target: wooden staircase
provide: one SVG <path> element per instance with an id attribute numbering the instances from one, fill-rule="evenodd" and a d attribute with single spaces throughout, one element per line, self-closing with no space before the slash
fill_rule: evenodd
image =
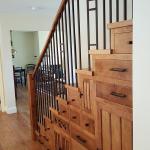
<path id="1" fill-rule="evenodd" d="M 34 124 L 35 120 L 36 120 L 35 115 L 34 107 L 35 103 L 33 96 L 35 95 L 31 92 L 31 118 L 33 125 L 33 136 L 43 144 L 44 144 L 47 150 L 133 150 L 132 134 L 133 130 L 132 123 L 133 125 L 132 112 L 132 42 L 132 22 L 130 19 L 129 21 L 125 21 L 108 24 L 108 28 L 111 32 L 111 48 L 102 50 L 90 50 L 89 52 L 91 59 L 92 64 L 91 71 L 87 69 L 78 69 L 76 70 L 78 82 L 78 87 L 73 86 L 66 84 L 65 87 L 67 90 L 67 100 L 58 95 L 56 98 L 57 99 L 58 109 L 51 107 L 50 106 L 49 110 L 50 117 L 44 116 L 44 124 Z M 29 81 L 30 91 L 32 92 L 33 81 L 31 75 L 29 75 Z"/>

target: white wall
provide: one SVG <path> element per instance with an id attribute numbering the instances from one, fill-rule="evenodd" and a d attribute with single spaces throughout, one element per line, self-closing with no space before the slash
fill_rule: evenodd
<path id="1" fill-rule="evenodd" d="M 12 31 L 12 35 L 13 47 L 16 51 L 15 57 L 13 59 L 13 63 L 15 67 L 20 67 L 25 68 L 27 64 L 33 64 L 34 62 L 34 36 L 33 32 L 26 32 L 16 31 Z"/>
<path id="2" fill-rule="evenodd" d="M 133 99 L 134 117 L 133 122 L 134 120 L 134 135 L 133 133 L 134 139 L 134 150 L 150 150 L 150 6 L 150 1 L 146 0 L 136 0 L 134 3 L 134 29 L 133 50 Z"/>
<path id="3" fill-rule="evenodd" d="M 40 53 L 39 48 L 39 42 L 38 31 L 36 31 L 33 33 L 34 39 L 34 63 L 37 63 Z"/>
<path id="4" fill-rule="evenodd" d="M 4 111 L 5 111 L 8 113 L 14 113 L 17 111 L 16 106 L 15 94 L 14 89 L 13 74 L 13 70 L 12 66 L 13 66 L 11 55 L 10 35 L 10 30 L 25 31 L 49 31 L 51 23 L 50 21 L 50 17 L 46 16 L 39 16 L 33 15 L 35 16 L 19 15 L 0 15 L 0 24 L 1 28 L 0 37 L 0 44 L 1 56 L 1 60 L 3 79 L 3 94 L 4 99 L 3 100 L 3 104 L 5 104 L 5 106 L 3 106 Z"/>
<path id="5" fill-rule="evenodd" d="M 38 32 L 39 40 L 39 46 L 40 54 L 42 52 L 43 48 L 45 45 L 46 41 L 48 37 L 49 31 L 40 31 Z"/>

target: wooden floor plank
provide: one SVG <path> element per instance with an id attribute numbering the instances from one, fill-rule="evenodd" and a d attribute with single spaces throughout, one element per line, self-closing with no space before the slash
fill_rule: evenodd
<path id="1" fill-rule="evenodd" d="M 28 102 L 27 89 L 25 88 L 20 87 L 18 90 L 18 96 L 17 103 L 18 113 L 16 114 L 8 115 L 4 113 L 0 113 L 0 150 L 45 150 L 45 148 L 40 144 L 38 142 L 32 141 L 31 137 L 30 128 L 29 110 L 28 106 Z"/>

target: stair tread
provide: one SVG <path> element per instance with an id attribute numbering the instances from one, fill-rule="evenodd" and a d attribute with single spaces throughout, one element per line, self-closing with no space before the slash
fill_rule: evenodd
<path id="1" fill-rule="evenodd" d="M 94 74 L 94 72 L 86 68 L 84 69 L 76 69 L 76 73 L 79 74 L 88 75 L 89 76 L 93 76 Z"/>
<path id="2" fill-rule="evenodd" d="M 133 21 L 131 20 L 125 20 L 127 21 L 123 21 L 111 23 L 107 25 L 108 29 L 118 28 L 126 26 L 132 26 L 133 25 Z"/>
<path id="3" fill-rule="evenodd" d="M 89 50 L 89 54 L 92 55 L 100 55 L 107 54 L 111 54 L 111 50 L 109 49 L 92 49 L 94 50 Z"/>

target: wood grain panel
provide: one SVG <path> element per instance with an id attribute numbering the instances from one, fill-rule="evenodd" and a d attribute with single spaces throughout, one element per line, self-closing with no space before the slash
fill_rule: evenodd
<path id="1" fill-rule="evenodd" d="M 102 134 L 103 146 L 103 150 L 111 150 L 111 135 L 110 120 L 110 114 L 108 112 L 104 111 L 102 111 Z"/>
<path id="2" fill-rule="evenodd" d="M 112 139 L 112 150 L 122 150 L 121 147 L 121 141 L 122 143 L 121 138 L 121 124 L 120 117 L 117 116 L 112 114 L 111 117 L 111 125 Z"/>
<path id="3" fill-rule="evenodd" d="M 122 119 L 122 150 L 132 150 L 133 148 L 132 143 L 133 139 L 132 132 L 132 122 L 128 121 L 129 120 Z"/>
<path id="4" fill-rule="evenodd" d="M 110 59 L 96 59 L 95 62 L 95 70 L 94 74 L 97 76 L 102 77 L 107 77 L 115 79 L 124 80 L 126 80 L 131 81 L 132 79 L 132 65 L 131 61 L 127 60 L 115 60 L 110 57 Z"/>
<path id="5" fill-rule="evenodd" d="M 100 98 L 106 99 L 110 101 L 118 103 L 123 105 L 130 106 L 131 108 L 132 104 L 132 91 L 130 87 L 127 87 L 123 85 L 121 86 L 120 84 L 119 86 L 116 84 L 112 84 L 101 82 L 97 82 L 96 85 L 96 96 Z"/>

